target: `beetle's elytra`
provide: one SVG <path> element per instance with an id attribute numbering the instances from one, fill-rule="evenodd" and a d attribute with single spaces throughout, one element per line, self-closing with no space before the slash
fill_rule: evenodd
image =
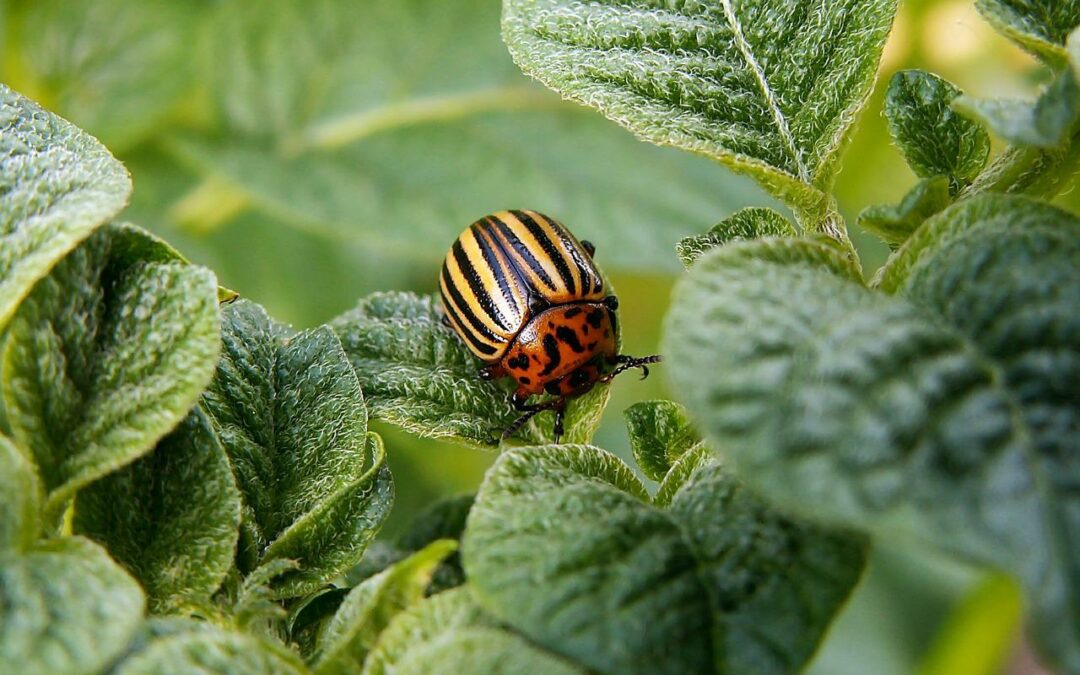
<path id="1" fill-rule="evenodd" d="M 618 354 L 616 327 L 618 300 L 609 292 L 593 261 L 594 248 L 588 241 L 578 241 L 562 224 L 533 210 L 500 211 L 476 221 L 457 238 L 445 257 L 439 281 L 446 322 L 476 356 L 487 364 L 478 375 L 483 378 L 510 377 L 518 384 L 510 399 L 523 414 L 502 436 L 509 436 L 540 410 L 554 410 L 556 441 L 563 432 L 563 414 L 567 400 L 590 390 L 598 382 L 605 382 L 626 369 L 640 367 L 647 377 L 647 364 L 659 361 L 659 356 L 636 358 Z M 528 397 L 548 393 L 553 398 L 529 405 Z"/>

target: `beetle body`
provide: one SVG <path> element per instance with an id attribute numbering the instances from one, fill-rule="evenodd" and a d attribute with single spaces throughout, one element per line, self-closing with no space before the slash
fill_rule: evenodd
<path id="1" fill-rule="evenodd" d="M 562 224 L 535 211 L 517 210 L 497 212 L 472 224 L 455 241 L 446 255 L 439 280 L 446 322 L 477 357 L 487 364 L 480 372 L 482 378 L 512 377 L 517 384 L 511 401 L 527 414 L 506 433 L 511 433 L 533 414 L 546 409 L 556 410 L 556 435 L 561 433 L 562 411 L 568 398 L 585 393 L 596 384 L 629 367 L 641 367 L 660 358 L 633 359 L 618 355 L 616 301 L 592 260 L 593 246 L 577 240 Z M 556 397 L 544 403 L 527 405 L 527 397 L 547 393 Z"/>

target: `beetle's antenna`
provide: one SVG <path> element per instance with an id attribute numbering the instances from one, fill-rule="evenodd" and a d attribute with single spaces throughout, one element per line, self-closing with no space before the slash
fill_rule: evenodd
<path id="1" fill-rule="evenodd" d="M 649 374 L 649 370 L 647 364 L 657 363 L 662 361 L 661 355 L 654 355 L 643 357 L 632 357 L 621 355 L 616 357 L 620 365 L 610 373 L 600 378 L 600 382 L 608 382 L 618 375 L 627 370 L 634 368 L 641 368 L 643 372 L 641 379 L 643 380 L 647 378 Z"/>

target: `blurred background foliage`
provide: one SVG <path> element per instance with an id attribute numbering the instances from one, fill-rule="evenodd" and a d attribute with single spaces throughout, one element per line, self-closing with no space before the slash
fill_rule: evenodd
<path id="1" fill-rule="evenodd" d="M 300 327 L 318 326 L 372 291 L 394 289 L 434 292 L 440 258 L 459 231 L 479 216 L 501 208 L 532 207 L 559 218 L 597 245 L 598 259 L 620 294 L 625 352 L 654 353 L 671 286 L 680 269 L 672 246 L 746 205 L 775 204 L 751 183 L 704 159 L 642 143 L 595 113 L 572 106 L 519 73 L 499 39 L 499 0 L 0 0 L 0 79 L 99 137 L 131 169 L 136 191 L 125 217 L 160 234 L 193 260 L 214 268 L 223 284 L 264 305 L 277 318 Z M 1035 672 L 1018 640 L 1019 594 L 1010 579 L 957 566 L 896 541 L 878 544 L 869 571 L 810 670 L 814 674 Z M 871 204 L 897 202 L 915 181 L 889 139 L 881 110 L 884 87 L 893 71 L 913 67 L 931 70 L 978 96 L 1032 94 L 1048 75 L 981 21 L 970 0 L 904 1 L 883 60 L 879 83 L 845 157 L 836 192 L 868 272 L 882 264 L 888 249 L 854 227 L 857 212 Z M 437 497 L 474 490 L 493 455 L 384 430 L 399 497 L 387 536 Z M 628 457 L 621 411 L 634 401 L 665 396 L 662 366 L 656 378 L 618 382 L 596 443 Z M 1058 201 L 1080 209 L 1074 191 Z"/>

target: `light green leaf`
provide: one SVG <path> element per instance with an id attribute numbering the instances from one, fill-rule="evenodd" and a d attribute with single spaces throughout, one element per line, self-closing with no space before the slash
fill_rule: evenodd
<path id="1" fill-rule="evenodd" d="M 973 180 L 985 166 L 990 150 L 990 138 L 984 129 L 976 123 L 957 114 L 950 105 L 962 94 L 961 90 L 940 77 L 921 70 L 907 70 L 894 73 L 887 89 L 885 103 L 885 114 L 891 134 L 908 163 L 918 176 L 928 179 L 940 175 L 949 176 L 952 192 L 956 191 Z"/>
<path id="2" fill-rule="evenodd" d="M 890 0 L 848 0 L 823 4 L 807 0 L 700 3 L 675 6 L 621 0 L 600 4 L 571 0 L 505 1 L 502 32 L 516 62 L 526 72 L 572 100 L 594 107 L 648 141 L 687 149 L 713 158 L 752 176 L 797 209 L 812 228 L 830 206 L 828 196 L 847 132 L 870 92 L 880 54 L 897 5 Z"/>
<path id="3" fill-rule="evenodd" d="M 1080 113 L 1080 86 L 1073 71 L 1066 71 L 1059 74 L 1034 102 L 1011 99 L 981 99 L 960 95 L 952 104 L 959 112 L 980 121 L 1001 137 L 1015 144 L 1051 149 L 1061 146 L 1069 139 L 1076 129 Z"/>
<path id="4" fill-rule="evenodd" d="M 459 542 L 464 531 L 467 517 L 475 498 L 475 494 L 465 494 L 446 498 L 436 502 L 417 515 L 397 539 L 396 544 L 402 551 L 417 551 L 439 539 L 451 539 Z M 428 595 L 461 585 L 465 581 L 465 576 L 461 564 L 459 552 L 455 551 L 444 558 L 436 570 L 427 590 Z"/>
<path id="5" fill-rule="evenodd" d="M 192 58 L 199 3 L 178 3 L 165 0 L 34 0 L 13 18 L 19 23 L 7 56 L 12 67 L 6 76 L 36 84 L 51 107 L 100 138 L 113 150 L 129 147 L 146 137 L 165 121 L 191 87 L 196 59 Z"/>
<path id="6" fill-rule="evenodd" d="M 682 239 L 676 246 L 676 252 L 681 262 L 687 268 L 706 251 L 729 242 L 764 237 L 773 237 L 796 236 L 797 232 L 783 216 L 770 208 L 750 207 L 741 210 L 712 227 L 707 233 Z"/>
<path id="7" fill-rule="evenodd" d="M 335 319 L 331 325 L 340 337 L 346 353 L 361 382 L 372 417 L 390 422 L 426 437 L 449 438 L 467 445 L 490 449 L 498 443 L 499 435 L 521 414 L 510 405 L 508 383 L 481 380 L 477 373 L 484 364 L 472 355 L 458 336 L 441 322 L 441 310 L 436 298 L 405 293 L 378 293 L 362 300 L 355 309 Z M 573 399 L 567 409 L 565 440 L 578 442 L 591 438 L 607 400 L 609 386 L 600 384 L 586 395 Z M 526 441 L 552 438 L 552 414 L 540 414 L 514 438 Z"/>
<path id="8" fill-rule="evenodd" d="M 951 203 L 949 179 L 945 176 L 937 176 L 922 180 L 913 187 L 896 206 L 882 205 L 868 207 L 859 214 L 858 223 L 861 228 L 879 237 L 887 243 L 896 246 L 904 243 L 919 227 L 926 219 L 941 211 Z"/>
<path id="9" fill-rule="evenodd" d="M 131 228 L 111 226 L 98 231 L 42 279 L 14 316 L 4 350 L 3 391 L 6 409 L 16 442 L 33 457 L 48 496 L 45 506 L 46 524 L 54 523 L 69 498 L 82 486 L 145 455 L 157 441 L 182 420 L 212 376 L 219 349 L 216 282 L 212 273 L 201 267 L 141 260 L 134 252 L 129 240 L 141 236 Z"/>
<path id="10" fill-rule="evenodd" d="M 197 408 L 148 455 L 86 487 L 78 495 L 73 529 L 102 543 L 144 586 L 152 612 L 189 611 L 208 601 L 224 579 L 234 559 L 240 518 L 240 498 L 228 459 L 204 414 Z"/>
<path id="11" fill-rule="evenodd" d="M 1068 36 L 1080 23 L 1080 3 L 1075 0 L 976 0 L 976 6 L 982 15 L 1000 32 L 1025 49 L 1054 65 L 1061 65 L 1067 58 L 1065 46 Z"/>
<path id="12" fill-rule="evenodd" d="M 0 251 L 0 327 L 5 326 L 18 305 L 39 279 L 47 274 L 51 267 L 97 227 L 110 219 L 124 207 L 131 190 L 131 181 L 125 169 L 93 138 L 8 88 L 0 84 L 0 233 L 4 238 L 4 245 Z"/>
<path id="13" fill-rule="evenodd" d="M 34 543 L 40 531 L 39 510 L 41 498 L 41 487 L 31 463 L 14 445 L 9 439 L 0 434 L 0 554 L 13 550 L 18 551 L 25 549 Z"/>
<path id="14" fill-rule="evenodd" d="M 700 442 L 700 437 L 691 425 L 684 409 L 679 404 L 664 400 L 638 402 L 624 411 L 631 448 L 636 462 L 646 476 L 655 481 L 662 481 L 673 464 L 685 453 Z"/>
<path id="15" fill-rule="evenodd" d="M 228 673 L 232 675 L 299 675 L 309 672 L 298 656 L 288 649 L 250 635 L 214 629 L 181 631 L 153 640 L 146 648 L 120 663 L 115 671 L 116 675 L 187 675 L 193 673 Z"/>
<path id="16" fill-rule="evenodd" d="M 275 322 L 256 304 L 241 300 L 223 308 L 223 351 L 216 377 L 202 399 L 234 468 L 245 506 L 238 562 L 245 573 L 277 558 L 298 560 L 300 568 L 274 581 L 274 591 L 281 597 L 299 596 L 317 589 L 355 564 L 383 521 L 392 503 L 393 486 L 380 438 L 367 432 L 367 412 L 360 386 L 335 334 L 325 327 L 295 334 Z"/>
<path id="17" fill-rule="evenodd" d="M 503 454 L 486 476 L 469 519 L 463 546 L 466 570 L 479 604 L 538 644 L 604 673 L 773 673 L 797 672 L 807 661 L 827 625 L 859 577 L 864 556 L 860 540 L 808 528 L 781 517 L 744 492 L 725 471 L 699 451 L 688 452 L 679 462 L 696 462 L 695 470 L 675 491 L 666 512 L 648 503 L 643 487 L 620 460 L 596 447 L 564 445 L 514 449 Z"/>
<path id="18" fill-rule="evenodd" d="M 22 554 L 13 552 L 0 553 L 0 661 L 8 671 L 22 675 L 89 674 L 97 673 L 123 652 L 141 622 L 144 602 L 140 587 L 100 547 L 82 538 L 70 537 L 46 541 Z"/>
<path id="19" fill-rule="evenodd" d="M 364 582 L 351 591 L 322 633 L 321 653 L 313 665 L 317 675 L 333 675 L 359 672 L 380 633 L 385 629 L 393 617 L 411 605 L 422 599 L 436 569 L 445 557 L 457 549 L 455 540 L 444 539 L 436 541 Z"/>

